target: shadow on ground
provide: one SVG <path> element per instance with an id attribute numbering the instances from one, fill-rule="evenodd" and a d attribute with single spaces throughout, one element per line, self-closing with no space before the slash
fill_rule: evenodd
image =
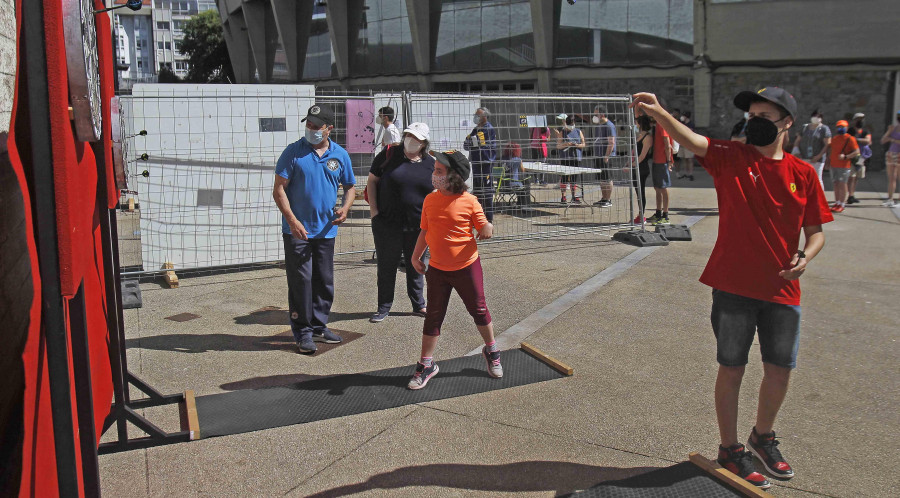
<path id="1" fill-rule="evenodd" d="M 234 318 L 235 324 L 242 325 L 290 325 L 290 319 L 288 310 L 284 310 L 274 306 L 270 306 L 253 311 L 246 315 L 238 316 Z M 369 318 L 371 313 L 360 312 L 354 313 L 346 313 L 331 311 L 329 318 L 329 324 L 337 323 L 342 321 Z"/>
<path id="2" fill-rule="evenodd" d="M 297 347 L 291 331 L 287 330 L 273 336 L 259 337 L 230 334 L 171 334 L 131 339 L 126 339 L 125 344 L 127 349 L 133 348 L 188 353 L 203 353 L 211 351 L 255 352 L 268 351 L 281 351 L 297 353 Z M 331 328 L 344 339 L 341 344 L 329 344 L 319 343 L 315 356 L 319 355 L 359 338 L 363 334 Z"/>
<path id="3" fill-rule="evenodd" d="M 326 391 L 330 395 L 344 395 L 347 389 L 353 387 L 369 387 L 382 386 L 405 387 L 409 381 L 414 368 L 410 365 L 408 374 L 400 375 L 373 375 L 368 373 L 348 374 L 341 374 L 339 380 L 334 376 L 322 376 L 303 374 L 278 375 L 267 377 L 256 377 L 220 385 L 222 389 L 234 391 L 249 389 L 257 389 L 275 387 L 287 388 L 299 391 Z M 442 372 L 441 379 L 452 378 L 482 378 L 486 376 L 484 370 L 472 368 L 465 368 L 458 372 Z"/>
<path id="4" fill-rule="evenodd" d="M 374 475 L 364 482 L 341 486 L 310 495 L 316 498 L 333 498 L 351 495 L 374 489 L 399 489 L 416 486 L 431 486 L 475 491 L 496 492 L 530 492 L 553 491 L 559 494 L 588 488 L 602 481 L 625 478 L 658 469 L 655 467 L 617 468 L 553 461 L 526 461 L 499 465 L 445 464 L 434 464 L 406 467 Z"/>

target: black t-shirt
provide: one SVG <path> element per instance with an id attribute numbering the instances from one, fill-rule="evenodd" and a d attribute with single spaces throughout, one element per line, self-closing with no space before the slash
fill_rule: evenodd
<path id="1" fill-rule="evenodd" d="M 857 128 L 855 127 L 850 127 L 848 130 L 848 134 L 849 134 L 857 139 L 864 138 L 872 133 L 864 127 Z"/>
<path id="2" fill-rule="evenodd" d="M 377 205 L 379 213 L 378 218 L 397 224 L 406 229 L 419 229 L 422 207 L 425 197 L 434 190 L 431 179 L 434 169 L 434 158 L 426 154 L 420 162 L 411 162 L 403 153 L 402 147 L 391 147 L 389 151 L 383 151 L 377 155 L 370 169 L 370 173 L 379 178 L 377 189 Z"/>

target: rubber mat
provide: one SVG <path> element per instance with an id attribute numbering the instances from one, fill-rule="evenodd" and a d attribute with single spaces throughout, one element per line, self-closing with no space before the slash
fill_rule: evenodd
<path id="1" fill-rule="evenodd" d="M 563 374 L 521 350 L 514 349 L 501 352 L 505 376 L 499 380 L 489 377 L 486 370 L 486 363 L 482 354 L 438 361 L 439 371 L 423 389 L 415 391 L 405 388 L 414 371 L 414 364 L 371 372 L 324 377 L 283 386 L 232 392 L 196 397 L 200 433 L 203 438 L 248 432 L 333 418 L 424 402 L 479 393 L 561 378 Z"/>
<path id="2" fill-rule="evenodd" d="M 720 482 L 690 462 L 683 462 L 672 466 L 641 474 L 620 480 L 603 482 L 589 489 L 568 495 L 573 498 L 642 498 L 646 497 L 661 498 L 721 498 L 742 497 L 740 493 Z"/>

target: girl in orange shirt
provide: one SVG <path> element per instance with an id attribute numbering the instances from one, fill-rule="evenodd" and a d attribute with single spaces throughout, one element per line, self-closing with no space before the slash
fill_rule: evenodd
<path id="1" fill-rule="evenodd" d="M 486 305 L 483 286 L 483 274 L 475 239 L 484 240 L 491 238 L 493 229 L 476 197 L 468 192 L 465 182 L 471 170 L 470 162 L 460 151 L 432 152 L 436 159 L 432 183 L 437 190 L 426 196 L 422 208 L 421 231 L 411 258 L 413 266 L 418 273 L 425 275 L 427 284 L 427 309 L 422 338 L 421 358 L 407 388 L 416 390 L 423 388 L 439 370 L 433 356 L 452 290 L 455 289 L 463 301 L 485 343 L 482 353 L 487 363 L 488 374 L 499 379 L 503 374 L 499 351 L 494 339 L 491 317 Z M 428 270 L 422 259 L 426 247 L 430 247 L 431 256 Z M 473 236 L 473 225 L 477 235 Z"/>

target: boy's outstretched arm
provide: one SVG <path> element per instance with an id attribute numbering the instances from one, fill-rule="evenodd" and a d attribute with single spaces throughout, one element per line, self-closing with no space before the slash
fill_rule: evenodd
<path id="1" fill-rule="evenodd" d="M 632 96 L 634 101 L 628 106 L 635 109 L 636 116 L 640 116 L 642 113 L 654 118 L 659 125 L 677 142 L 683 147 L 685 147 L 699 157 L 705 157 L 708 147 L 708 141 L 706 137 L 698 134 L 669 114 L 659 103 L 656 96 L 651 93 L 637 93 Z"/>

